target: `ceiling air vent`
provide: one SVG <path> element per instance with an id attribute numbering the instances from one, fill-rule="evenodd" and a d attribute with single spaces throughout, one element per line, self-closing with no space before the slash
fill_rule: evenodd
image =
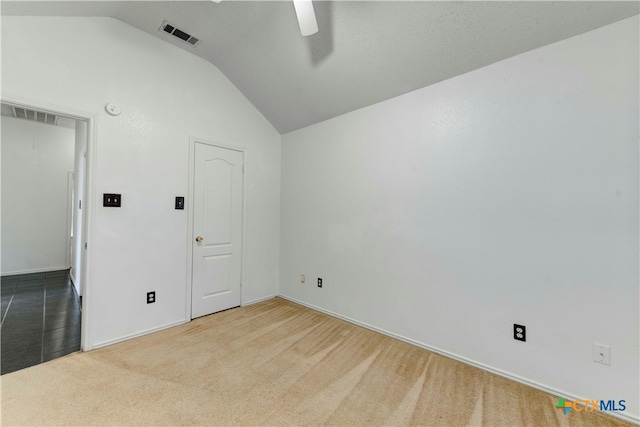
<path id="1" fill-rule="evenodd" d="M 14 118 L 19 118 L 48 124 L 56 125 L 58 121 L 58 116 L 53 114 L 44 112 L 27 109 L 20 107 L 12 106 Z"/>
<path id="2" fill-rule="evenodd" d="M 165 21 L 161 24 L 160 30 L 165 32 L 193 46 L 197 45 L 199 43 L 199 39 L 198 39 L 183 31 L 177 28 L 173 25 Z"/>

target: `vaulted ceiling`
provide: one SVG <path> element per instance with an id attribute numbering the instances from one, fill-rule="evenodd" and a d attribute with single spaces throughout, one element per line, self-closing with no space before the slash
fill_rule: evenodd
<path id="1" fill-rule="evenodd" d="M 467 72 L 535 48 L 577 35 L 640 13 L 640 3 L 633 1 L 571 1 L 561 2 L 539 1 L 314 1 L 319 33 L 309 37 L 301 36 L 291 1 L 152 1 L 10 1 L 2 0 L 1 15 L 102 16 L 118 19 L 201 57 L 216 65 L 262 113 L 280 133 L 286 133 Z M 191 46 L 159 30 L 164 20 L 200 39 L 199 45 Z"/>

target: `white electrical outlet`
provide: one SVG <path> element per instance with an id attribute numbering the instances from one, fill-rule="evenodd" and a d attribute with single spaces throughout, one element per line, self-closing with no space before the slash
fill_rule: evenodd
<path id="1" fill-rule="evenodd" d="M 305 283 L 305 281 L 306 279 L 304 274 L 301 274 L 300 277 L 300 281 L 301 283 Z"/>
<path id="2" fill-rule="evenodd" d="M 594 362 L 601 363 L 606 365 L 610 365 L 610 347 L 602 344 L 593 343 L 593 358 Z"/>

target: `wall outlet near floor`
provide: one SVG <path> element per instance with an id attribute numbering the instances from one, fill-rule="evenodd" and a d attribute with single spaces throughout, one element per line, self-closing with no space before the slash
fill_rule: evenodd
<path id="1" fill-rule="evenodd" d="M 320 288 L 322 288 L 323 283 L 323 279 L 322 278 L 318 278 L 317 281 L 317 286 Z"/>
<path id="2" fill-rule="evenodd" d="M 147 293 L 147 304 L 154 303 L 155 303 L 156 300 L 155 295 L 155 291 L 152 291 Z"/>
<path id="3" fill-rule="evenodd" d="M 526 327 L 523 325 L 514 324 L 513 327 L 513 331 L 514 339 L 517 340 L 521 341 L 526 342 Z"/>
<path id="4" fill-rule="evenodd" d="M 300 277 L 300 281 L 301 283 L 305 283 L 305 281 L 306 279 L 304 274 L 301 274 Z"/>
<path id="5" fill-rule="evenodd" d="M 610 365 L 610 347 L 606 345 L 594 343 L 593 346 L 593 358 L 594 362 L 601 363 L 601 364 Z"/>

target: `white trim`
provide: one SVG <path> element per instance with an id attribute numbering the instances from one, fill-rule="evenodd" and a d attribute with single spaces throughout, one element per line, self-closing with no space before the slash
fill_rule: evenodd
<path id="1" fill-rule="evenodd" d="M 245 261 L 246 235 L 245 231 L 247 226 L 246 221 L 247 216 L 246 213 L 248 208 L 247 185 L 249 173 L 248 169 L 248 157 L 249 155 L 247 150 L 241 150 L 243 154 L 242 177 L 243 182 L 242 189 L 243 194 L 242 207 L 241 243 L 242 245 L 240 256 L 241 256 L 241 307 L 251 303 L 245 303 L 246 295 L 246 287 L 244 269 L 245 271 Z"/>
<path id="2" fill-rule="evenodd" d="M 245 296 L 244 275 L 245 261 L 244 257 L 245 251 L 245 241 L 247 198 L 247 161 L 248 153 L 246 149 L 223 144 L 203 138 L 190 136 L 189 141 L 189 162 L 188 169 L 189 179 L 188 200 L 185 204 L 188 222 L 187 227 L 187 270 L 186 295 L 185 318 L 192 320 L 192 279 L 193 257 L 193 247 L 192 243 L 194 239 L 193 230 L 194 189 L 195 171 L 194 165 L 195 159 L 195 144 L 199 143 L 233 151 L 241 152 L 243 156 L 243 164 L 242 185 L 243 199 L 242 203 L 241 248 L 240 254 L 241 272 L 240 306 L 246 305 L 244 302 Z"/>
<path id="3" fill-rule="evenodd" d="M 207 145 L 216 146 L 216 147 L 236 151 L 241 152 L 246 154 L 247 150 L 238 146 L 224 144 L 217 141 L 211 140 L 206 138 L 202 138 L 195 136 L 190 136 L 190 141 L 193 146 L 193 142 L 199 142 Z"/>
<path id="4" fill-rule="evenodd" d="M 91 316 L 93 312 L 93 300 L 91 296 L 93 290 L 91 286 L 93 282 L 93 272 L 91 266 L 94 251 L 88 240 L 93 236 L 94 210 L 95 202 L 98 198 L 96 190 L 96 185 L 98 141 L 98 118 L 92 117 L 87 120 L 87 137 L 86 150 L 82 153 L 85 159 L 84 166 L 83 208 L 83 219 L 81 235 L 82 241 L 87 242 L 88 248 L 84 248 L 85 244 L 81 243 L 82 252 L 80 277 L 82 300 L 82 317 L 81 348 L 85 351 L 93 350 L 93 321 Z"/>
<path id="5" fill-rule="evenodd" d="M 67 227 L 66 242 L 65 259 L 65 263 L 69 268 L 72 266 L 71 251 L 73 240 L 71 234 L 73 231 L 73 221 L 74 203 L 75 205 L 74 196 L 74 171 L 68 171 L 67 180 Z"/>
<path id="6" fill-rule="evenodd" d="M 139 332 L 121 337 L 116 339 L 104 341 L 97 343 L 93 344 L 93 349 L 96 349 L 109 346 L 115 344 L 144 336 L 150 334 L 184 324 L 189 322 L 189 320 L 181 319 L 181 320 L 169 323 L 158 327 L 152 328 Z"/>
<path id="7" fill-rule="evenodd" d="M 97 137 L 98 119 L 96 115 L 90 112 L 47 102 L 6 92 L 2 92 L 0 96 L 0 102 L 25 108 L 40 110 L 87 122 L 87 161 L 85 165 L 85 195 L 84 199 L 86 209 L 83 213 L 83 228 L 82 237 L 85 242 L 93 235 L 93 222 L 94 212 L 93 205 L 95 190 L 97 155 Z M 82 252 L 84 257 L 81 281 L 84 285 L 81 330 L 81 350 L 88 351 L 93 348 L 92 337 L 92 328 L 93 324 L 91 314 L 93 312 L 91 294 L 92 273 L 91 268 L 92 249 L 90 244 L 88 249 Z"/>
<path id="8" fill-rule="evenodd" d="M 402 336 L 373 326 L 322 308 L 316 306 L 279 293 L 277 297 L 281 298 L 345 321 L 399 340 L 460 362 L 480 369 L 537 389 L 552 395 L 574 401 L 577 400 L 585 400 L 586 398 L 577 396 L 565 391 L 554 388 L 510 373 L 458 355 Z M 601 413 L 630 422 L 638 424 L 640 417 L 617 412 L 601 412 Z"/>
<path id="9" fill-rule="evenodd" d="M 244 302 L 241 306 L 241 307 L 245 307 L 251 305 L 266 301 L 267 300 L 273 299 L 279 296 L 280 295 L 274 294 L 268 296 L 256 299 L 249 301 Z"/>
<path id="10" fill-rule="evenodd" d="M 8 104 L 19 107 L 30 109 L 42 110 L 53 113 L 57 115 L 63 116 L 77 120 L 83 120 L 85 121 L 94 118 L 94 115 L 86 111 L 76 109 L 72 107 L 64 106 L 50 103 L 37 99 L 30 98 L 13 94 L 7 93 L 3 91 L 0 97 L 2 103 Z"/>
<path id="11" fill-rule="evenodd" d="M 193 247 L 192 243 L 193 235 L 193 217 L 194 205 L 193 201 L 195 173 L 194 167 L 195 151 L 195 141 L 194 137 L 190 137 L 189 140 L 188 189 L 187 200 L 185 204 L 185 208 L 187 216 L 186 244 L 187 246 L 187 278 L 185 286 L 186 301 L 185 302 L 185 319 L 191 320 L 192 296 L 192 279 L 193 257 Z"/>
<path id="12" fill-rule="evenodd" d="M 42 273 L 62 271 L 69 270 L 69 267 L 60 266 L 62 267 L 52 267 L 40 268 L 24 270 L 9 272 L 2 273 L 0 277 L 5 277 L 17 275 L 28 274 Z"/>

